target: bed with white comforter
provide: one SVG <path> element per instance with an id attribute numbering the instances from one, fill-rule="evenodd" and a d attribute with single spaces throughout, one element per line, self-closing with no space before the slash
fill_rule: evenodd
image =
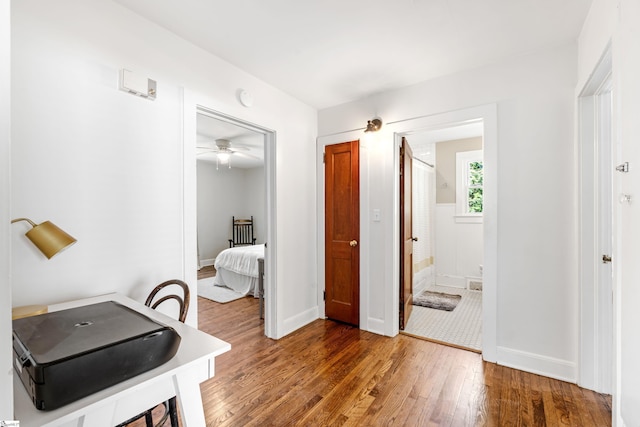
<path id="1" fill-rule="evenodd" d="M 216 272 L 214 279 L 214 286 L 224 286 L 244 295 L 253 295 L 258 298 L 258 259 L 264 259 L 264 244 L 234 247 L 222 251 L 216 258 L 214 265 Z"/>

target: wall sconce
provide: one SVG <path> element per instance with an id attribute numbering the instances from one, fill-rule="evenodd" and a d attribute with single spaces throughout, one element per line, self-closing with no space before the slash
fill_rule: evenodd
<path id="1" fill-rule="evenodd" d="M 375 118 L 371 120 L 368 120 L 366 128 L 364 132 L 376 132 L 381 129 L 382 124 L 382 120 L 378 118 Z"/>
<path id="2" fill-rule="evenodd" d="M 40 224 L 36 224 L 28 218 L 18 218 L 11 221 L 12 224 L 21 221 L 27 221 L 33 228 L 25 233 L 26 237 L 30 239 L 35 246 L 49 259 L 64 249 L 74 244 L 77 240 L 48 220 Z"/>

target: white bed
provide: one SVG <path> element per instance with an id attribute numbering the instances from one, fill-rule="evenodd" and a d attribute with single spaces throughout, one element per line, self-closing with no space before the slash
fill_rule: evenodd
<path id="1" fill-rule="evenodd" d="M 264 245 L 260 244 L 259 245 L 243 246 L 235 247 L 223 250 L 216 258 L 214 265 L 216 272 L 214 279 L 214 286 L 224 286 L 244 295 L 252 295 L 259 298 L 259 288 L 258 259 L 264 259 Z"/>

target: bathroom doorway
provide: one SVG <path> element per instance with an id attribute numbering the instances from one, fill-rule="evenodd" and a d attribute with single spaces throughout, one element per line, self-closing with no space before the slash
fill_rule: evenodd
<path id="1" fill-rule="evenodd" d="M 413 274 L 413 306 L 408 320 L 402 333 L 482 353 L 483 225 L 482 217 L 483 205 L 483 130 L 482 121 L 443 129 L 409 132 L 405 137 L 413 152 L 412 171 Z"/>

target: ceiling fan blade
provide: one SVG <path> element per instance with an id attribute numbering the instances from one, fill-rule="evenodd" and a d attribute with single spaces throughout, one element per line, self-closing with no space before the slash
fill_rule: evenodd
<path id="1" fill-rule="evenodd" d="M 197 149 L 196 154 L 198 156 L 208 154 L 215 154 L 219 151 L 211 149 Z"/>
<path id="2" fill-rule="evenodd" d="M 264 159 L 260 157 L 250 154 L 241 152 L 237 152 L 236 155 L 243 157 L 264 161 Z"/>

